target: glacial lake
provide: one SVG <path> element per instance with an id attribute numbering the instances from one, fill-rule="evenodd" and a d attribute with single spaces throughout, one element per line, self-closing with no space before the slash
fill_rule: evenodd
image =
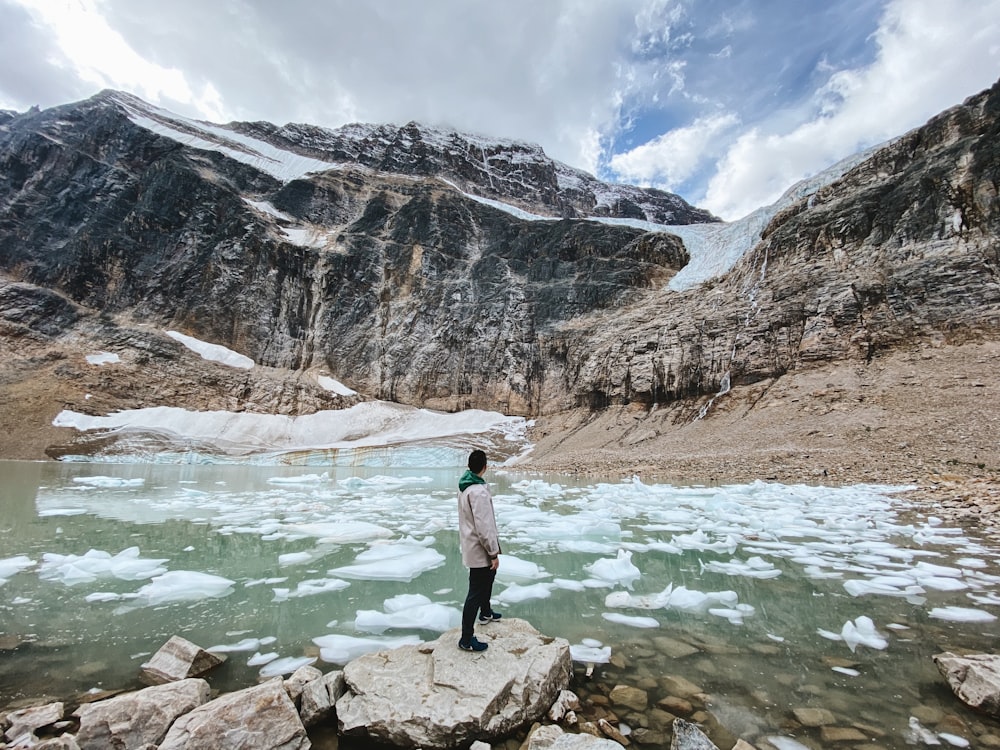
<path id="1" fill-rule="evenodd" d="M 819 731 L 791 723 L 793 708 L 820 707 L 832 710 L 838 727 L 862 726 L 872 747 L 911 748 L 915 722 L 943 745 L 977 747 L 977 735 L 1000 735 L 1000 724 L 967 709 L 955 698 L 931 660 L 936 652 L 994 652 L 1000 630 L 1000 549 L 898 497 L 899 488 L 790 485 L 673 486 L 616 478 L 603 482 L 558 476 L 525 475 L 491 466 L 489 474 L 504 551 L 493 603 L 505 616 L 525 618 L 543 633 L 568 639 L 579 662 L 595 661 L 593 682 L 628 683 L 679 675 L 709 695 L 709 710 L 726 730 L 763 748 L 822 748 Z M 455 494 L 459 465 L 423 467 L 291 466 L 0 462 L 0 706 L 31 696 L 71 697 L 87 691 L 135 687 L 139 666 L 173 634 L 228 652 L 228 662 L 207 677 L 215 689 L 236 689 L 254 684 L 262 670 L 285 672 L 307 658 L 326 671 L 367 650 L 406 641 L 432 640 L 457 623 L 468 580 L 457 550 Z M 665 695 L 652 687 L 651 704 Z"/>

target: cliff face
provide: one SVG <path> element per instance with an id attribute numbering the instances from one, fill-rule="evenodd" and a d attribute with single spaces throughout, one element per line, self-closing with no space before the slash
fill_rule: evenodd
<path id="1" fill-rule="evenodd" d="M 786 204 L 728 274 L 678 292 L 667 283 L 691 258 L 683 242 L 668 230 L 569 218 L 584 215 L 684 223 L 712 218 L 671 195 L 605 184 L 545 158 L 537 147 L 422 129 L 352 126 L 336 131 L 248 122 L 224 128 L 179 119 L 122 94 L 106 93 L 82 103 L 0 120 L 0 265 L 8 295 L 27 291 L 68 312 L 22 323 L 23 306 L 7 305 L 1 312 L 6 347 L 16 351 L 20 335 L 38 342 L 81 337 L 107 342 L 107 324 L 157 337 L 168 327 L 235 349 L 290 377 L 325 371 L 368 396 L 445 409 L 477 407 L 528 415 L 622 403 L 659 404 L 692 398 L 692 410 L 718 392 L 831 360 L 867 361 L 888 349 L 930 339 L 995 336 L 1000 326 L 998 219 L 1000 87 L 994 87 L 894 142 L 808 197 Z M 278 399 L 289 414 L 329 406 L 331 397 L 297 385 L 292 396 Z M 168 362 L 175 344 L 147 345 L 150 362 Z M 252 386 L 236 406 L 274 401 Z M 537 215 L 533 218 L 489 202 L 499 199 Z M 192 405 L 203 409 L 226 400 L 221 393 Z M 154 403 L 168 398 L 163 389 L 147 394 Z"/>

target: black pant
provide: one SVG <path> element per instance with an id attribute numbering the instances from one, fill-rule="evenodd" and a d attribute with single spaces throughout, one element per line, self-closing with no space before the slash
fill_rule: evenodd
<path id="1" fill-rule="evenodd" d="M 472 637 L 476 618 L 478 613 L 491 616 L 492 612 L 490 601 L 496 571 L 490 567 L 469 568 L 469 588 L 467 597 L 463 608 L 461 641 L 468 642 Z"/>

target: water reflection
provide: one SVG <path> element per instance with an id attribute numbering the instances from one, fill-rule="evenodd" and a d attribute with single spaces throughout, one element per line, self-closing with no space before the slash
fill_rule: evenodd
<path id="1" fill-rule="evenodd" d="M 505 550 L 497 592 L 498 609 L 576 644 L 590 638 L 612 647 L 612 660 L 586 679 L 581 665 L 574 686 L 598 708 L 617 683 L 641 686 L 651 697 L 648 711 L 616 711 L 627 724 L 655 733 L 660 701 L 687 700 L 720 741 L 740 735 L 761 747 L 789 742 L 824 746 L 823 728 L 802 726 L 792 710 L 818 706 L 833 712 L 838 728 L 852 728 L 883 748 L 906 747 L 910 719 L 987 744 L 1000 727 L 959 705 L 930 660 L 939 651 L 990 651 L 998 634 L 996 620 L 939 619 L 963 611 L 991 619 L 1000 603 L 997 550 L 902 504 L 880 488 L 669 487 L 630 482 L 599 484 L 498 474 L 494 493 Z M 312 468 L 243 466 L 31 464 L 3 463 L 3 558 L 26 554 L 33 566 L 10 573 L 0 590 L 3 631 L 0 656 L 0 705 L 18 697 L 134 686 L 139 664 L 175 632 L 205 646 L 266 639 L 266 650 L 283 657 L 320 656 L 314 638 L 337 634 L 355 638 L 379 635 L 358 629 L 360 611 L 382 612 L 393 597 L 419 594 L 440 607 L 421 631 L 382 624 L 384 636 L 416 635 L 429 641 L 451 625 L 465 586 L 454 527 L 454 469 Z M 60 574 L 56 558 L 99 550 L 113 556 L 138 546 L 140 560 L 158 560 L 197 596 L 183 600 L 152 599 L 139 593 L 151 583 L 108 572 L 89 579 L 77 569 Z M 235 689 L 255 682 L 260 670 L 251 651 L 236 651 L 210 679 L 215 689 Z M 390 545 L 412 552 L 405 566 L 387 555 L 377 576 L 338 578 L 337 571 L 358 570 L 359 554 Z M 885 648 L 853 638 L 868 617 Z M 200 589 L 200 575 L 230 580 L 228 589 Z M 415 570 L 413 558 L 422 549 L 428 552 Z"/>

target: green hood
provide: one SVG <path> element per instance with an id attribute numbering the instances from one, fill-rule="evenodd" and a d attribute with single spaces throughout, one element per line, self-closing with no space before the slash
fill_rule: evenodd
<path id="1" fill-rule="evenodd" d="M 486 484 L 485 480 L 470 470 L 466 470 L 465 474 L 459 479 L 459 491 L 465 491 L 470 486 L 474 484 Z"/>

